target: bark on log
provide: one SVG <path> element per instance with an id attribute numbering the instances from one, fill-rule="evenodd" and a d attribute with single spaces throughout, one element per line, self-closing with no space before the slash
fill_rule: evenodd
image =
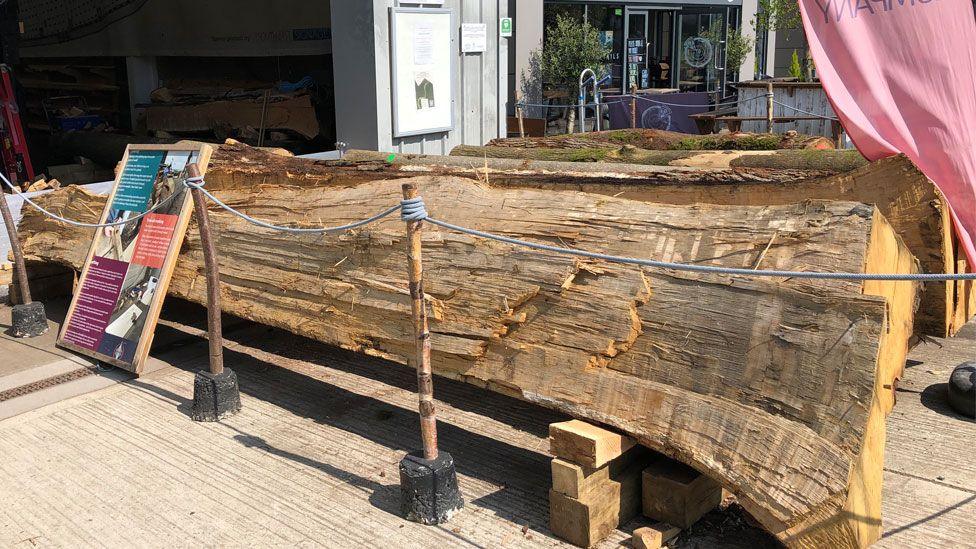
<path id="1" fill-rule="evenodd" d="M 914 284 L 764 279 L 671 272 L 546 255 L 428 227 L 423 231 L 435 372 L 619 428 L 648 446 L 687 463 L 728 487 L 764 526 L 790 546 L 864 547 L 880 535 L 880 492 L 884 439 L 884 414 L 892 399 L 891 381 L 904 363 L 917 290 Z M 415 180 L 434 215 L 444 220 L 513 236 L 629 256 L 647 256 L 720 265 L 838 271 L 911 272 L 915 261 L 876 208 L 854 203 L 813 201 L 791 206 L 751 207 L 657 205 L 590 194 L 490 188 L 462 178 L 430 177 Z M 394 219 L 336 237 L 291 236 L 256 228 L 215 208 L 210 212 L 218 242 L 224 311 L 334 344 L 401 362 L 413 352 L 408 285 L 404 276 L 403 223 Z M 322 193 L 293 186 L 233 187 L 216 192 L 222 199 L 252 215 L 284 222 L 341 224 L 374 213 L 399 200 L 399 180 L 375 181 Z M 80 266 L 91 232 L 63 226 L 29 211 L 20 225 L 28 258 Z M 205 292 L 199 240 L 190 229 L 169 292 L 203 304 Z M 93 220 L 105 201 L 73 187 L 40 197 L 46 206 L 72 217 Z"/>
<path id="2" fill-rule="evenodd" d="M 869 163 L 855 150 L 831 150 L 733 151 L 669 150 L 647 150 L 629 146 L 562 149 L 538 148 L 525 148 L 459 145 L 450 152 L 452 156 L 483 158 L 500 158 L 583 163 L 590 162 L 639 164 L 659 166 L 676 166 L 718 168 L 738 167 L 828 171 L 833 173 L 849 171 Z"/>
<path id="3" fill-rule="evenodd" d="M 541 137 L 519 138 L 497 138 L 488 142 L 487 146 L 527 148 L 600 148 L 609 145 L 618 146 L 627 145 L 648 150 L 765 150 L 788 149 L 835 149 L 833 142 L 825 137 L 804 135 L 791 132 L 780 134 L 756 134 L 744 132 L 697 135 L 653 129 L 620 129 L 606 131 Z"/>
<path id="4" fill-rule="evenodd" d="M 488 180 L 494 186 L 588 192 L 643 201 L 670 204 L 766 205 L 789 204 L 805 199 L 844 200 L 876 204 L 922 265 L 923 273 L 965 273 L 968 268 L 952 228 L 948 204 L 929 179 L 903 155 L 856 167 L 857 161 L 831 162 L 834 151 L 775 151 L 768 153 L 740 153 L 702 152 L 688 160 L 700 165 L 731 161 L 732 168 L 697 169 L 616 164 L 555 162 L 414 155 L 398 155 L 393 165 L 382 162 L 387 154 L 355 150 L 348 157 L 347 166 L 317 166 L 303 173 L 300 158 L 287 167 L 272 160 L 258 159 L 253 153 L 223 148 L 214 155 L 222 160 L 210 179 L 220 184 L 244 185 L 249 180 L 310 185 L 342 184 L 398 175 L 449 174 Z M 925 283 L 920 297 L 921 303 L 915 326 L 918 333 L 942 338 L 955 335 L 976 313 L 976 288 L 972 282 L 944 282 Z M 797 155 L 805 157 L 808 165 L 818 165 L 818 170 L 778 169 L 791 164 Z M 294 173 L 296 177 L 279 175 L 275 172 Z M 247 166 L 237 161 L 246 156 Z"/>

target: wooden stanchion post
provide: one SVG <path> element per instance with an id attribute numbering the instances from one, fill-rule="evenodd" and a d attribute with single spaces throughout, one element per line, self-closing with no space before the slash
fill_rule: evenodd
<path id="1" fill-rule="evenodd" d="M 209 360 L 209 371 L 197 372 L 194 382 L 194 393 L 192 417 L 198 421 L 215 421 L 238 412 L 241 408 L 239 389 L 237 377 L 233 371 L 224 367 L 219 278 L 219 271 L 204 193 L 199 188 L 190 188 L 204 259 L 205 276 L 207 284 L 207 301 Z M 200 178 L 199 167 L 195 163 L 187 164 L 187 178 Z"/>
<path id="2" fill-rule="evenodd" d="M 516 114 L 518 121 L 519 130 L 520 138 L 524 140 L 526 136 L 525 137 L 524 120 L 524 113 L 523 109 L 521 105 L 521 92 L 516 89 Z"/>
<path id="3" fill-rule="evenodd" d="M 637 127 L 637 101 L 636 96 L 637 92 L 637 88 L 636 84 L 631 84 L 630 90 L 631 96 L 630 106 L 631 122 L 631 127 L 632 129 Z"/>
<path id="4" fill-rule="evenodd" d="M 433 460 L 438 456 L 435 406 L 433 400 L 433 383 L 430 359 L 431 348 L 424 294 L 421 239 L 422 221 L 408 221 L 407 226 L 407 248 L 409 288 L 411 299 L 416 351 L 415 355 L 418 385 L 419 407 L 424 459 Z M 402 184 L 403 199 L 412 199 L 418 196 L 417 188 L 412 184 Z"/>
<path id="5" fill-rule="evenodd" d="M 219 374 L 224 371 L 222 346 L 221 306 L 219 284 L 219 267 L 216 260 L 216 255 L 211 232 L 205 198 L 201 190 L 196 188 L 190 188 L 195 211 L 203 254 L 207 289 L 209 358 L 210 373 Z M 187 166 L 187 173 L 190 178 L 201 177 L 197 164 L 193 163 Z"/>
<path id="6" fill-rule="evenodd" d="M 438 449 L 432 373 L 430 360 L 431 346 L 424 296 L 421 235 L 422 221 L 407 221 L 407 250 L 409 292 L 411 300 L 415 342 L 415 356 L 418 384 L 420 428 L 423 447 L 421 451 L 408 453 L 399 464 L 401 491 L 401 510 L 406 519 L 425 524 L 440 524 L 446 522 L 463 507 L 463 499 L 458 488 L 455 464 L 451 455 Z M 402 193 L 404 200 L 418 198 L 418 189 L 412 184 L 402 184 Z"/>
<path id="7" fill-rule="evenodd" d="M 22 250 L 14 221 L 6 199 L 6 193 L 0 193 L 0 208 L 14 258 L 14 271 L 20 291 L 21 297 L 21 303 L 27 304 L 32 301 L 30 293 L 28 280 Z"/>
<path id="8" fill-rule="evenodd" d="M 766 85 L 767 92 L 766 97 L 767 111 L 766 115 L 767 121 L 767 133 L 773 133 L 774 115 L 774 96 L 773 85 L 771 82 Z"/>
<path id="9" fill-rule="evenodd" d="M 5 192 L 0 192 L 0 209 L 6 229 L 14 258 L 14 270 L 21 297 L 21 303 L 12 308 L 11 334 L 17 338 L 34 337 L 44 334 L 48 329 L 47 319 L 45 309 L 42 303 L 33 301 L 30 293 L 29 282 L 17 229 L 8 205 Z"/>

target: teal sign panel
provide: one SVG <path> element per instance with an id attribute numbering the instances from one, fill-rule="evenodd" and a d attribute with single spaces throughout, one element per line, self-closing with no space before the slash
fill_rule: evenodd
<path id="1" fill-rule="evenodd" d="M 131 151 L 120 179 L 111 209 L 143 212 L 147 209 L 153 187 L 158 174 L 160 165 L 165 157 L 166 151 Z"/>

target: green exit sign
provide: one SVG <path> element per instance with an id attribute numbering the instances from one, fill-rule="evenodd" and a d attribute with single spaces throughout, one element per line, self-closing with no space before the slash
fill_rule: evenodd
<path id="1" fill-rule="evenodd" d="M 513 33 L 512 18 L 508 17 L 500 18 L 500 37 L 511 37 Z"/>

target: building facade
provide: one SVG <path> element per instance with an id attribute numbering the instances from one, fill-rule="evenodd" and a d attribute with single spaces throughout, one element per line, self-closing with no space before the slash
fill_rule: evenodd
<path id="1" fill-rule="evenodd" d="M 776 38 L 772 32 L 757 33 L 754 25 L 759 0 L 634 0 L 626 2 L 607 0 L 519 0 L 510 2 L 509 7 L 515 19 L 515 42 L 510 46 L 512 70 L 508 78 L 514 83 L 512 91 L 519 90 L 528 98 L 539 97 L 541 85 L 533 67 L 533 54 L 543 48 L 546 27 L 562 16 L 590 23 L 600 34 L 600 40 L 611 50 L 606 61 L 611 80 L 607 87 L 628 90 L 633 85 L 640 89 L 664 88 L 685 91 L 712 92 L 723 95 L 730 91 L 729 84 L 739 80 L 750 80 L 772 69 Z M 729 66 L 726 46 L 729 35 L 738 30 L 752 45 L 738 66 Z"/>

